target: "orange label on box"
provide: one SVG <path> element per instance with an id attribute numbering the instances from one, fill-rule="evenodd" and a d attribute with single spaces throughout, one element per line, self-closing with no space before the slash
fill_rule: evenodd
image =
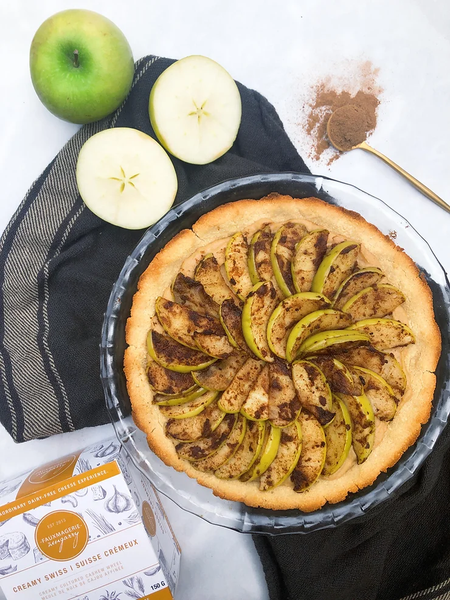
<path id="1" fill-rule="evenodd" d="M 44 556 L 53 560 L 64 561 L 70 560 L 82 553 L 88 542 L 89 536 L 89 531 L 84 519 L 74 512 L 64 510 L 52 511 L 39 521 L 36 527 L 35 536 L 35 540 L 37 547 Z"/>
<path id="2" fill-rule="evenodd" d="M 32 471 L 23 482 L 17 493 L 17 499 L 27 496 L 42 489 L 71 477 L 76 464 L 81 452 L 77 452 L 53 461 Z"/>

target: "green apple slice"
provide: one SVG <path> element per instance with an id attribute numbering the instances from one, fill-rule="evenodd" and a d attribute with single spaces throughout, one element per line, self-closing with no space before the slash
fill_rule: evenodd
<path id="1" fill-rule="evenodd" d="M 358 464 L 362 463 L 368 458 L 372 451 L 374 442 L 375 432 L 375 420 L 372 407 L 366 395 L 364 394 L 357 396 L 339 394 L 338 396 L 345 404 L 351 417 L 352 425 L 352 445 L 356 455 Z"/>
<path id="2" fill-rule="evenodd" d="M 363 367 L 357 367 L 351 367 L 359 376 L 364 383 L 364 391 L 371 404 L 376 417 L 383 421 L 389 421 L 394 418 L 397 408 L 397 399 L 393 389 L 380 375 L 375 372 Z"/>
<path id="3" fill-rule="evenodd" d="M 192 377 L 196 383 L 200 386 L 210 390 L 224 391 L 228 388 L 236 374 L 248 358 L 246 355 L 235 353 L 234 353 L 226 359 L 216 362 L 206 369 L 192 373 Z"/>
<path id="4" fill-rule="evenodd" d="M 222 334 L 220 334 L 209 332 L 194 332 L 193 336 L 197 346 L 201 351 L 215 358 L 224 359 L 232 355 L 235 350 L 231 345 L 225 332 L 222 330 Z"/>
<path id="5" fill-rule="evenodd" d="M 236 84 L 227 71 L 216 62 L 206 57 L 195 55 L 179 60 L 164 70 L 152 87 L 149 100 L 149 112 L 151 124 L 160 142 L 171 154 L 188 163 L 202 165 L 212 162 L 227 152 L 233 144 L 239 129 L 242 111 L 240 94 Z"/>
<path id="6" fill-rule="evenodd" d="M 198 349 L 194 335 L 198 333 L 206 332 L 217 335 L 224 334 L 223 329 L 219 321 L 211 316 L 200 314 L 182 305 L 159 296 L 156 300 L 155 305 L 155 310 L 160 323 L 168 335 L 179 343 L 194 349 Z"/>
<path id="7" fill-rule="evenodd" d="M 374 318 L 359 321 L 348 328 L 348 330 L 353 330 L 367 335 L 372 345 L 378 350 L 384 350 L 400 346 L 404 346 L 415 342 L 415 338 L 414 334 L 406 324 L 396 320 L 384 318 Z"/>
<path id="8" fill-rule="evenodd" d="M 337 290 L 333 303 L 335 308 L 341 309 L 348 300 L 363 289 L 370 287 L 378 283 L 384 275 L 380 269 L 375 267 L 367 267 L 354 272 L 345 279 Z"/>
<path id="9" fill-rule="evenodd" d="M 296 466 L 297 462 L 302 451 L 302 430 L 299 421 L 297 421 L 282 430 L 278 449 L 275 457 L 264 473 L 260 475 L 260 480 L 259 489 L 262 491 L 270 490 L 283 483 L 291 474 Z"/>
<path id="10" fill-rule="evenodd" d="M 189 373 L 179 373 L 166 369 L 154 361 L 149 361 L 147 367 L 147 375 L 150 387 L 154 392 L 168 396 L 177 396 L 190 393 L 196 386 L 191 374 Z"/>
<path id="11" fill-rule="evenodd" d="M 308 358 L 308 361 L 313 363 L 318 366 L 323 373 L 331 389 L 332 393 L 341 393 L 353 395 L 360 395 L 362 392 L 362 385 L 358 382 L 355 383 L 351 372 L 345 365 L 334 357 L 325 355 Z"/>
<path id="12" fill-rule="evenodd" d="M 344 463 L 349 453 L 352 443 L 352 424 L 349 412 L 344 402 L 334 395 L 332 409 L 335 413 L 335 417 L 331 423 L 324 429 L 326 442 L 326 455 L 324 467 L 322 473 L 325 476 L 330 476 L 340 469 Z"/>
<path id="13" fill-rule="evenodd" d="M 245 436 L 247 421 L 242 415 L 238 415 L 236 422 L 230 434 L 221 446 L 218 451 L 211 455 L 194 463 L 195 469 L 205 472 L 213 472 L 217 470 L 235 454 L 242 442 Z"/>
<path id="14" fill-rule="evenodd" d="M 344 313 L 334 309 L 324 309 L 311 312 L 297 322 L 290 332 L 286 342 L 286 359 L 291 363 L 296 357 L 300 347 L 307 338 L 314 333 L 318 333 L 329 330 L 334 330 L 343 329 L 352 324 L 352 318 Z"/>
<path id="15" fill-rule="evenodd" d="M 230 239 L 227 245 L 225 253 L 225 263 L 224 263 L 226 275 L 230 286 L 233 291 L 240 299 L 244 301 L 251 290 L 253 286 L 248 267 L 248 243 L 242 233 L 236 232 Z"/>
<path id="16" fill-rule="evenodd" d="M 225 299 L 220 306 L 219 316 L 222 326 L 225 331 L 230 343 L 235 348 L 246 352 L 250 351 L 245 340 L 242 329 L 242 311 L 235 303 L 232 299 Z"/>
<path id="17" fill-rule="evenodd" d="M 355 268 L 360 245 L 351 241 L 345 241 L 338 244 L 328 252 L 322 260 L 313 279 L 311 291 L 321 293 L 332 300 L 341 284 L 352 272 Z"/>
<path id="18" fill-rule="evenodd" d="M 401 398 L 406 388 L 406 376 L 400 364 L 392 354 L 381 352 L 372 347 L 359 347 L 336 356 L 339 360 L 348 365 L 353 365 L 361 367 L 365 367 L 379 374 L 393 389 L 398 399 Z"/>
<path id="19" fill-rule="evenodd" d="M 275 309 L 271 315 L 267 325 L 267 339 L 271 351 L 281 358 L 286 358 L 287 343 L 289 336 L 291 327 L 309 314 L 330 306 L 330 302 L 324 295 L 311 292 L 303 292 L 291 296 L 283 300 Z"/>
<path id="20" fill-rule="evenodd" d="M 403 293 L 392 285 L 386 284 L 375 284 L 374 286 L 363 289 L 347 301 L 342 308 L 343 312 L 350 314 L 355 321 L 371 318 L 383 317 L 391 313 L 406 300 Z"/>
<path id="21" fill-rule="evenodd" d="M 330 388 L 324 375 L 320 368 L 311 362 L 304 360 L 296 360 L 292 366 L 292 378 L 294 386 L 302 406 L 312 413 L 323 427 L 331 422 L 334 417 L 332 410 L 332 394 Z"/>
<path id="22" fill-rule="evenodd" d="M 209 391 L 203 394 L 190 402 L 177 405 L 167 406 L 160 406 L 159 410 L 164 417 L 175 419 L 183 419 L 195 416 L 199 414 L 217 398 L 218 392 Z"/>
<path id="23" fill-rule="evenodd" d="M 261 422 L 255 422 L 249 421 L 247 424 L 245 435 L 235 454 L 226 462 L 221 467 L 215 471 L 215 476 L 221 479 L 237 479 L 251 468 L 259 454 L 263 445 L 265 430 L 265 423 Z"/>
<path id="24" fill-rule="evenodd" d="M 329 230 L 321 229 L 312 231 L 303 237 L 296 245 L 291 265 L 291 270 L 294 287 L 297 293 L 310 291 L 315 274 L 326 252 Z"/>
<path id="25" fill-rule="evenodd" d="M 169 418 L 165 425 L 165 430 L 166 434 L 179 441 L 188 442 L 197 440 L 208 435 L 216 429 L 222 421 L 226 414 L 218 408 L 216 400 L 197 415 L 191 417 L 179 419 Z"/>
<path id="26" fill-rule="evenodd" d="M 167 369 L 183 373 L 205 369 L 218 359 L 212 358 L 197 350 L 192 349 L 182 345 L 168 336 L 151 329 L 147 336 L 147 347 L 150 357 L 156 362 Z"/>
<path id="27" fill-rule="evenodd" d="M 266 429 L 263 444 L 260 452 L 250 469 L 240 476 L 240 480 L 245 482 L 252 481 L 258 478 L 267 470 L 277 454 L 281 438 L 282 429 L 269 425 Z"/>
<path id="28" fill-rule="evenodd" d="M 269 386 L 270 382 L 269 377 L 269 366 L 265 365 L 259 375 L 254 386 L 250 391 L 240 410 L 241 414 L 245 416 L 247 419 L 257 421 L 263 421 L 269 419 Z"/>
<path id="29" fill-rule="evenodd" d="M 261 361 L 252 358 L 248 358 L 244 364 L 239 370 L 228 387 L 222 395 L 219 401 L 219 405 L 222 410 L 228 413 L 238 413 L 240 410 L 250 391 L 253 387 L 265 363 Z"/>
<path id="30" fill-rule="evenodd" d="M 162 406 L 174 406 L 179 405 L 190 402 L 203 395 L 208 391 L 210 391 L 205 388 L 195 386 L 194 390 L 191 393 L 184 395 L 172 397 L 168 397 L 163 395 L 156 395 L 153 399 L 153 403 Z"/>
<path id="31" fill-rule="evenodd" d="M 234 414 L 227 414 L 215 430 L 208 435 L 192 442 L 182 443 L 176 444 L 175 449 L 179 458 L 191 461 L 196 461 L 201 460 L 217 452 L 227 439 L 234 427 L 238 416 Z"/>
<path id="32" fill-rule="evenodd" d="M 300 456 L 291 475 L 291 480 L 293 483 L 295 492 L 303 492 L 313 485 L 317 480 L 322 472 L 325 463 L 327 450 L 325 433 L 323 428 L 317 419 L 311 414 L 306 411 L 302 411 L 299 416 L 299 423 L 303 437 L 303 441 Z"/>
<path id="33" fill-rule="evenodd" d="M 361 331 L 353 331 L 350 329 L 324 331 L 310 336 L 303 342 L 298 351 L 298 356 L 320 354 L 332 354 L 353 348 L 366 345 L 370 345 L 370 340 L 369 335 Z"/>
<path id="34" fill-rule="evenodd" d="M 292 379 L 291 369 L 288 364 L 277 358 L 274 362 L 269 365 L 269 419 L 272 424 L 277 427 L 285 427 L 290 424 L 297 418 L 301 408 L 301 404 L 296 392 Z"/>
<path id="35" fill-rule="evenodd" d="M 187 276 L 180 272 L 173 281 L 172 286 L 172 293 L 176 302 L 184 306 L 201 314 L 205 314 L 217 318 L 219 314 L 219 306 L 206 292 L 202 284 Z"/>
<path id="36" fill-rule="evenodd" d="M 206 293 L 220 306 L 224 300 L 229 299 L 237 302 L 236 298 L 222 276 L 221 268 L 217 260 L 214 255 L 210 253 L 204 256 L 197 266 L 194 275 L 194 279 L 202 284 Z"/>
<path id="37" fill-rule="evenodd" d="M 272 362 L 273 358 L 269 346 L 267 338 L 267 329 L 270 318 L 277 303 L 277 298 L 275 289 L 270 281 L 258 282 L 252 289 L 245 302 L 242 314 L 242 329 L 245 340 L 249 348 L 259 358 L 267 362 Z"/>
<path id="38" fill-rule="evenodd" d="M 285 297 L 288 297 L 295 293 L 291 269 L 291 264 L 295 247 L 300 240 L 307 232 L 306 228 L 303 224 L 289 222 L 285 224 L 276 232 L 271 245 L 271 253 L 270 253 L 272 268 L 278 285 Z"/>
<path id="39" fill-rule="evenodd" d="M 79 154 L 76 169 L 76 178 L 79 192 L 87 207 L 100 218 L 114 225 L 129 229 L 142 229 L 148 227 L 162 217 L 172 206 L 178 188 L 176 172 L 169 157 L 160 145 L 148 135 L 135 129 L 118 127 L 104 130 L 90 137 L 83 146 Z"/>
<path id="40" fill-rule="evenodd" d="M 270 226 L 267 226 L 256 232 L 253 236 L 250 244 L 248 256 L 248 263 L 250 275 L 253 285 L 261 281 L 271 281 L 276 291 L 279 298 L 281 299 L 285 296 L 278 287 L 272 266 L 271 259 L 271 247 L 274 235 L 272 234 Z"/>

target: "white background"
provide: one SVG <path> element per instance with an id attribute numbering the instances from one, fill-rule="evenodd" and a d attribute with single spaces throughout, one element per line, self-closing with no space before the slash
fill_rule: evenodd
<path id="1" fill-rule="evenodd" d="M 148 53 L 176 58 L 201 53 L 221 63 L 236 79 L 264 94 L 275 106 L 297 148 L 303 153 L 308 144 L 298 125 L 303 95 L 324 75 L 344 72 L 357 62 L 369 60 L 380 69 L 379 82 L 383 88 L 377 129 L 369 141 L 450 203 L 449 151 L 450 47 L 450 3 L 446 0 L 281 0 L 277 3 L 266 0 L 188 0 L 95 0 L 75 2 L 64 0 L 0 0 L 0 183 L 0 232 L 4 229 L 31 184 L 78 127 L 56 119 L 41 105 L 31 85 L 28 64 L 29 45 L 36 30 L 47 17 L 64 8 L 90 8 L 107 16 L 120 27 L 128 39 L 136 59 Z M 264 600 L 268 598 L 263 575 L 251 538 L 207 524 L 164 501 L 183 550 L 182 573 L 176 600 L 226 600 L 231 599 Z M 379 197 L 403 214 L 431 245 L 441 262 L 449 270 L 450 215 L 422 196 L 376 158 L 357 150 L 340 158 L 331 167 L 306 159 L 313 173 L 324 174 L 353 184 Z M 16 446 L 0 425 L 0 480 L 111 435 L 112 427 L 108 425 Z"/>

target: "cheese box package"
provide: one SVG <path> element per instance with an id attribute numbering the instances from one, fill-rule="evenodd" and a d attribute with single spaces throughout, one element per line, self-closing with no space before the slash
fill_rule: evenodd
<path id="1" fill-rule="evenodd" d="M 156 491 L 151 483 L 136 467 L 115 437 L 58 459 L 12 480 L 0 483 L 0 585 L 7 600 L 49 600 L 54 598 L 72 600 L 117 600 L 121 598 L 168 600 L 173 598 L 179 574 L 181 551 Z"/>

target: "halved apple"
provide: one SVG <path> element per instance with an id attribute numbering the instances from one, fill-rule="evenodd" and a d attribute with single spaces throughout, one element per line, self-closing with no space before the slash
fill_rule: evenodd
<path id="1" fill-rule="evenodd" d="M 249 348 L 259 358 L 267 362 L 272 362 L 273 358 L 268 344 L 267 335 L 267 328 L 269 320 L 273 312 L 277 302 L 277 297 L 273 285 L 270 281 L 258 282 L 255 286 L 254 286 L 246 299 L 242 313 L 242 329 L 245 340 Z"/>
<path id="2" fill-rule="evenodd" d="M 291 270 L 294 287 L 297 293 L 310 291 L 315 274 L 326 252 L 329 230 L 321 229 L 312 231 L 307 234 L 296 244 L 291 265 Z"/>
<path id="3" fill-rule="evenodd" d="M 241 300 L 245 300 L 251 290 L 253 285 L 250 276 L 247 259 L 249 250 L 247 241 L 241 232 L 236 232 L 230 239 L 227 245 L 225 253 L 225 261 L 224 265 L 229 284 L 233 291 Z"/>
<path id="4" fill-rule="evenodd" d="M 204 369 L 217 360 L 216 358 L 212 358 L 197 350 L 192 349 L 182 345 L 168 336 L 160 333 L 150 328 L 147 338 L 147 347 L 150 357 L 156 362 L 167 369 L 183 373 Z"/>
<path id="5" fill-rule="evenodd" d="M 239 446 L 236 452 L 231 458 L 215 471 L 215 476 L 221 479 L 237 479 L 251 468 L 259 454 L 261 450 L 264 439 L 265 427 L 265 423 L 259 422 L 248 421 L 244 438 L 242 442 Z"/>
<path id="6" fill-rule="evenodd" d="M 76 169 L 76 176 L 78 189 L 83 200 L 90 210 L 100 218 L 114 225 L 129 229 L 145 229 L 162 217 L 171 207 L 175 198 L 178 186 L 176 172 L 170 159 L 164 150 L 152 137 L 136 129 L 124 127 L 118 127 L 104 130 L 90 137 L 83 146 L 79 154 Z"/>
<path id="7" fill-rule="evenodd" d="M 258 421 L 263 421 L 269 419 L 269 387 L 270 383 L 269 376 L 269 365 L 264 366 L 257 379 L 253 387 L 250 391 L 240 410 L 241 413 L 248 419 Z"/>
<path id="8" fill-rule="evenodd" d="M 161 144 L 173 155 L 186 162 L 200 165 L 209 163 L 217 159 L 230 149 L 237 135 L 240 124 L 242 111 L 240 94 L 236 84 L 227 71 L 216 62 L 206 57 L 193 55 L 177 61 L 163 71 L 152 87 L 149 100 L 149 112 L 151 124 Z"/>
<path id="9" fill-rule="evenodd" d="M 149 384 L 153 391 L 159 394 L 170 396 L 180 395 L 189 393 L 197 386 L 190 373 L 179 373 L 166 369 L 154 361 L 149 361 L 147 367 L 147 375 Z"/>
<path id="10" fill-rule="evenodd" d="M 248 358 L 246 355 L 237 353 L 236 352 L 224 360 L 218 361 L 213 364 L 205 370 L 197 371 L 192 373 L 192 377 L 198 385 L 209 390 L 214 390 L 223 391 L 227 389 L 236 374 Z"/>
<path id="11" fill-rule="evenodd" d="M 269 490 L 283 483 L 293 471 L 296 465 L 302 450 L 302 430 L 299 422 L 295 421 L 293 424 L 286 427 L 282 430 L 278 449 L 275 457 L 263 474 L 260 475 L 260 480 L 259 489 L 263 491 Z"/>
<path id="12" fill-rule="evenodd" d="M 201 332 L 194 332 L 193 336 L 196 344 L 199 349 L 210 356 L 221 359 L 224 359 L 232 355 L 235 349 L 231 345 L 226 334 L 221 327 L 223 333 L 219 334 L 211 331 Z"/>
<path id="13" fill-rule="evenodd" d="M 239 415 L 231 414 L 227 414 L 215 430 L 208 435 L 192 442 L 182 443 L 176 444 L 175 449 L 179 458 L 191 461 L 196 461 L 201 460 L 209 456 L 218 451 L 220 447 L 224 444 L 234 427 Z"/>
<path id="14" fill-rule="evenodd" d="M 350 329 L 334 330 L 324 331 L 310 336 L 303 342 L 298 351 L 298 356 L 321 354 L 332 354 L 357 347 L 370 345 L 370 340 L 369 335 L 361 331 L 353 331 Z"/>
<path id="15" fill-rule="evenodd" d="M 188 394 L 173 397 L 169 397 L 162 395 L 157 395 L 153 398 L 152 402 L 160 406 L 174 406 L 179 405 L 190 402 L 203 395 L 208 391 L 210 391 L 205 388 L 195 386 L 193 391 Z"/>
<path id="16" fill-rule="evenodd" d="M 219 401 L 219 405 L 221 409 L 228 413 L 235 413 L 239 412 L 250 391 L 253 387 L 265 363 L 259 360 L 252 358 L 248 358 L 244 364 L 236 374 L 231 383 L 223 393 Z"/>
<path id="17" fill-rule="evenodd" d="M 301 404 L 297 395 L 292 379 L 291 371 L 288 365 L 283 361 L 277 358 L 274 362 L 269 365 L 269 419 L 272 424 L 277 427 L 285 427 L 293 422 L 297 417 L 301 409 Z"/>
<path id="18" fill-rule="evenodd" d="M 331 422 L 334 417 L 332 410 L 332 393 L 325 377 L 323 373 L 317 365 L 305 360 L 296 360 L 292 366 L 292 380 L 296 391 L 302 405 L 316 417 L 320 424 L 324 426 Z"/>
<path id="19" fill-rule="evenodd" d="M 394 418 L 397 408 L 397 399 L 391 386 L 377 373 L 366 368 L 353 366 L 352 368 L 359 376 L 364 383 L 364 391 L 371 404 L 376 417 L 383 421 L 389 421 Z"/>
<path id="20" fill-rule="evenodd" d="M 336 309 L 341 309 L 348 300 L 360 291 L 368 287 L 370 287 L 378 283 L 384 275 L 380 269 L 376 267 L 367 267 L 354 272 L 348 276 L 342 283 L 336 293 L 333 304 Z"/>
<path id="21" fill-rule="evenodd" d="M 300 456 L 291 475 L 291 480 L 293 483 L 295 492 L 302 492 L 309 488 L 318 478 L 322 472 L 325 463 L 326 455 L 326 439 L 324 430 L 319 422 L 313 415 L 306 411 L 302 411 L 299 416 L 299 423 L 303 437 L 303 441 Z"/>
<path id="22" fill-rule="evenodd" d="M 288 336 L 286 343 L 286 358 L 290 363 L 294 360 L 298 353 L 300 347 L 307 338 L 314 333 L 318 333 L 329 330 L 337 330 L 347 328 L 352 322 L 352 318 L 348 315 L 340 311 L 333 309 L 323 309 L 310 312 L 294 325 Z"/>
<path id="23" fill-rule="evenodd" d="M 233 456 L 242 442 L 245 436 L 247 421 L 242 415 L 238 415 L 235 425 L 229 435 L 221 446 L 218 451 L 211 455 L 194 463 L 195 468 L 204 472 L 214 472 Z"/>
<path id="24" fill-rule="evenodd" d="M 337 395 L 345 404 L 351 417 L 352 425 L 352 445 L 356 455 L 358 464 L 360 464 L 368 458 L 372 451 L 374 442 L 375 430 L 375 420 L 372 407 L 366 395 L 364 394 L 357 396 L 339 394 Z"/>
<path id="25" fill-rule="evenodd" d="M 345 241 L 338 244 L 327 253 L 320 264 L 314 277 L 311 287 L 311 291 L 324 294 L 328 298 L 332 300 L 342 282 L 351 274 L 355 267 L 360 247 L 360 244 L 350 241 Z"/>
<path id="26" fill-rule="evenodd" d="M 180 304 L 185 305 L 186 307 L 199 313 L 209 315 L 217 318 L 219 314 L 219 306 L 206 292 L 202 284 L 187 276 L 180 272 L 173 281 L 171 289 L 175 301 Z"/>
<path id="27" fill-rule="evenodd" d="M 359 321 L 348 328 L 348 330 L 353 330 L 367 335 L 372 345 L 378 350 L 384 350 L 400 346 L 404 346 L 415 342 L 415 338 L 414 334 L 406 324 L 396 320 L 384 318 L 374 318 Z"/>
<path id="28" fill-rule="evenodd" d="M 220 306 L 219 316 L 222 326 L 225 331 L 230 343 L 232 346 L 245 352 L 250 351 L 245 340 L 242 329 L 242 310 L 235 303 L 232 299 L 225 299 Z"/>
<path id="29" fill-rule="evenodd" d="M 306 228 L 303 224 L 287 222 L 276 232 L 272 241 L 270 257 L 273 271 L 278 285 L 285 297 L 287 297 L 295 293 L 291 269 L 291 264 L 295 247 L 300 240 L 307 232 Z"/>
<path id="30" fill-rule="evenodd" d="M 282 358 L 286 358 L 287 341 L 289 336 L 291 327 L 296 323 L 307 315 L 330 306 L 330 302 L 324 295 L 311 292 L 303 292 L 291 296 L 280 302 L 270 316 L 267 326 L 267 338 L 268 344 L 273 353 Z"/>
<path id="31" fill-rule="evenodd" d="M 237 301 L 236 298 L 222 276 L 221 268 L 217 260 L 213 254 L 209 253 L 200 261 L 195 270 L 194 279 L 202 284 L 206 293 L 220 306 L 224 300 L 229 299 L 233 301 Z"/>
<path id="32" fill-rule="evenodd" d="M 322 473 L 325 476 L 330 476 L 340 469 L 344 463 L 349 453 L 352 443 L 352 424 L 350 415 L 344 401 L 334 395 L 332 409 L 335 413 L 335 417 L 331 423 L 324 429 L 326 442 L 326 455 L 325 462 Z"/>
<path id="33" fill-rule="evenodd" d="M 272 462 L 276 457 L 280 443 L 282 430 L 280 428 L 268 425 L 265 430 L 264 438 L 261 450 L 253 464 L 247 471 L 240 476 L 240 480 L 245 482 L 254 480 L 261 476 L 269 467 Z"/>
<path id="34" fill-rule="evenodd" d="M 363 289 L 347 301 L 342 308 L 343 312 L 350 314 L 352 318 L 356 321 L 369 318 L 384 317 L 392 312 L 405 301 L 405 297 L 402 292 L 393 286 L 388 284 L 375 284 L 374 286 Z"/>
<path id="35" fill-rule="evenodd" d="M 216 400 L 197 415 L 191 417 L 179 419 L 169 418 L 165 425 L 165 430 L 166 434 L 179 441 L 187 442 L 199 439 L 208 435 L 217 428 L 222 421 L 226 414 L 218 408 Z"/>
<path id="36" fill-rule="evenodd" d="M 354 395 L 358 395 L 362 393 L 362 386 L 358 383 L 355 384 L 352 374 L 348 368 L 341 362 L 332 356 L 322 355 L 323 356 L 308 357 L 308 361 L 317 365 L 323 373 L 333 393 L 341 393 Z"/>
<path id="37" fill-rule="evenodd" d="M 199 414 L 217 398 L 218 392 L 211 391 L 204 393 L 190 402 L 171 406 L 160 406 L 160 413 L 167 418 L 178 419 L 183 419 L 195 416 Z"/>

